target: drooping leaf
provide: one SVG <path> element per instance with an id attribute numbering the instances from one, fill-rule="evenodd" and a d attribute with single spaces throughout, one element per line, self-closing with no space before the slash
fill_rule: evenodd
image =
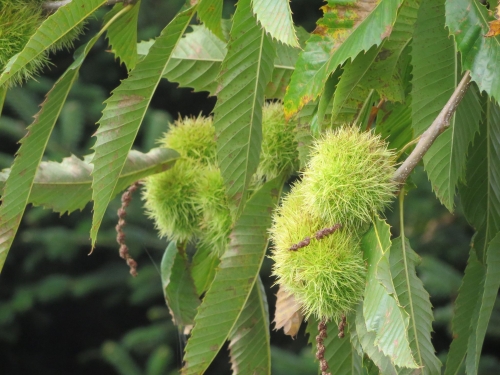
<path id="1" fill-rule="evenodd" d="M 184 36 L 174 51 L 172 57 L 164 71 L 163 77 L 170 81 L 179 83 L 183 87 L 192 87 L 196 91 L 208 91 L 211 95 L 215 95 L 218 85 L 217 80 L 222 62 L 227 52 L 226 44 L 214 35 L 204 26 L 190 25 L 194 30 Z M 279 99 L 283 97 L 294 68 L 300 49 L 278 44 L 276 48 L 276 54 L 271 82 L 268 83 L 265 92 L 265 97 L 271 99 Z M 138 43 L 138 53 L 141 58 L 147 54 L 152 41 Z M 303 29 L 299 29 L 298 35 L 304 40 L 308 34 Z"/>
<path id="2" fill-rule="evenodd" d="M 0 273 L 2 269 L 20 223 L 31 192 L 36 172 L 41 161 L 50 136 L 70 90 L 77 77 L 79 69 L 87 54 L 98 38 L 99 33 L 87 43 L 84 48 L 79 49 L 75 54 L 75 60 L 49 91 L 43 104 L 34 121 L 28 128 L 28 134 L 20 141 L 21 145 L 17 153 L 10 173 L 5 181 L 2 193 L 2 204 L 0 208 Z"/>
<path id="3" fill-rule="evenodd" d="M 366 323 L 363 314 L 363 306 L 364 302 L 361 302 L 357 307 L 355 319 L 355 329 L 351 327 L 351 341 L 354 347 L 360 346 L 363 353 L 366 353 L 380 371 L 381 374 L 388 375 L 395 375 L 399 373 L 396 368 L 388 356 L 384 355 L 384 353 L 377 348 L 375 344 L 376 338 L 376 334 L 373 332 L 369 332 L 366 327 Z"/>
<path id="4" fill-rule="evenodd" d="M 361 357 L 351 343 L 351 334 L 354 324 L 354 315 L 348 317 L 346 325 L 344 329 L 344 338 L 338 338 L 339 330 L 337 325 L 334 321 L 327 324 L 327 336 L 324 340 L 325 352 L 324 356 L 328 363 L 329 367 L 327 372 L 337 375 L 361 375 Z M 312 345 L 313 352 L 316 352 L 316 337 L 318 334 L 318 321 L 312 318 L 308 320 L 306 332 L 309 334 L 308 342 Z"/>
<path id="5" fill-rule="evenodd" d="M 275 330 L 278 330 L 282 328 L 284 333 L 292 337 L 296 336 L 303 320 L 303 315 L 301 311 L 301 307 L 293 295 L 289 293 L 280 285 L 277 295 L 276 308 L 275 315 L 273 323 L 275 323 Z"/>
<path id="6" fill-rule="evenodd" d="M 405 49 L 409 44 L 413 35 L 413 30 L 421 0 L 408 0 L 403 2 L 398 12 L 397 18 L 389 38 L 384 40 L 376 58 L 365 78 L 362 83 L 367 87 L 376 89 L 380 96 L 390 101 L 404 101 L 404 78 L 398 68 L 398 63 Z"/>
<path id="7" fill-rule="evenodd" d="M 111 24 L 107 31 L 107 38 L 113 54 L 122 62 L 123 62 L 129 71 L 133 69 L 137 62 L 137 55 L 136 51 L 137 39 L 137 26 L 139 10 L 141 2 L 140 0 L 134 4 L 133 8 L 115 22 Z M 118 3 L 113 8 L 104 18 L 104 23 L 106 23 L 124 7 L 122 3 Z"/>
<path id="8" fill-rule="evenodd" d="M 360 0 L 356 2 L 347 2 L 343 0 L 331 0 L 323 7 L 324 15 L 317 23 L 317 27 L 309 39 L 304 50 L 301 54 L 298 61 L 285 97 L 284 105 L 286 117 L 289 118 L 296 113 L 308 102 L 316 99 L 321 93 L 329 75 L 348 59 L 353 58 L 362 51 L 366 51 L 374 45 L 379 45 L 383 39 L 389 36 L 396 19 L 397 11 L 403 0 Z"/>
<path id="9" fill-rule="evenodd" d="M 218 90 L 217 103 L 214 109 L 214 125 L 216 132 L 218 162 L 226 187 L 230 208 L 234 211 L 240 213 L 246 200 L 246 194 L 252 175 L 256 171 L 259 161 L 262 136 L 262 111 L 265 88 L 271 78 L 275 53 L 275 49 L 265 32 L 258 24 L 250 9 L 250 0 L 239 0 L 234 18 L 228 45 L 228 52 L 222 64 Z"/>
<path id="10" fill-rule="evenodd" d="M 193 280 L 191 276 L 189 267 L 184 249 L 176 244 L 175 241 L 171 241 L 167 247 L 162 258 L 161 265 L 161 270 L 162 286 L 166 302 L 175 324 L 181 327 L 192 325 L 196 314 L 196 310 L 200 303 Z"/>
<path id="11" fill-rule="evenodd" d="M 262 188 L 257 191 L 247 203 L 230 236 L 230 245 L 222 257 L 217 273 L 198 310 L 193 331 L 186 347 L 184 359 L 185 363 L 182 374 L 191 375 L 203 373 L 207 368 L 228 337 L 240 315 L 256 279 L 264 257 L 267 246 L 268 235 L 267 231 L 271 223 L 271 212 L 277 203 L 283 183 L 280 177 L 265 183 Z"/>
<path id="12" fill-rule="evenodd" d="M 454 208 L 454 200 L 456 188 L 459 180 L 464 179 L 468 145 L 472 142 L 476 132 L 479 130 L 479 123 L 481 119 L 481 106 L 479 100 L 478 93 L 475 85 L 471 85 L 458 107 L 455 117 L 448 129 L 439 136 L 424 156 L 424 166 L 432 185 L 434 191 L 442 203 L 452 212 Z"/>
<path id="13" fill-rule="evenodd" d="M 311 147 L 313 141 L 313 137 L 311 129 L 311 125 L 315 114 L 317 112 L 318 102 L 311 102 L 304 107 L 297 115 L 296 135 L 295 136 L 298 146 L 299 160 L 301 169 L 305 167 L 309 158 Z"/>
<path id="14" fill-rule="evenodd" d="M 120 174 L 155 90 L 161 78 L 161 74 L 171 57 L 172 52 L 184 33 L 196 9 L 196 4 L 194 6 L 178 14 L 164 29 L 151 48 L 147 56 L 137 64 L 135 68 L 125 80 L 113 92 L 111 97 L 106 102 L 106 107 L 99 122 L 100 126 L 96 133 L 97 140 L 94 146 L 95 153 L 92 161 L 94 165 L 92 186 L 93 190 L 94 211 L 91 232 L 92 248 L 95 244 L 98 230 Z"/>
<path id="15" fill-rule="evenodd" d="M 478 298 L 471 321 L 472 330 L 467 347 L 466 368 L 467 374 L 477 374 L 478 370 L 482 347 L 493 308 L 498 295 L 500 284 L 500 232 L 498 232 L 488 245 L 485 256 L 484 277 L 481 284 L 481 288 L 476 291 Z"/>
<path id="16" fill-rule="evenodd" d="M 445 371 L 445 375 L 457 374 L 464 359 L 467 352 L 468 341 L 471 334 L 471 322 L 478 299 L 479 293 L 478 293 L 484 274 L 484 270 L 473 249 L 471 249 L 469 258 L 463 279 L 454 306 L 454 315 L 452 321 L 452 330 L 453 338 L 447 358 Z"/>
<path id="17" fill-rule="evenodd" d="M 216 36 L 221 40 L 225 41 L 222 26 L 222 20 L 223 0 L 202 0 L 198 8 L 198 16 L 205 26 L 209 30 Z"/>
<path id="18" fill-rule="evenodd" d="M 363 236 L 361 245 L 364 252 L 368 267 L 367 278 L 363 308 L 363 315 L 367 331 L 375 333 L 374 345 L 378 347 L 383 353 L 389 357 L 394 365 L 402 367 L 414 368 L 418 367 L 411 352 L 407 331 L 409 322 L 409 317 L 399 302 L 392 279 L 389 261 L 391 244 L 390 237 L 390 226 L 376 217 L 370 230 Z"/>
<path id="19" fill-rule="evenodd" d="M 92 192 L 91 187 L 92 179 L 91 175 L 92 167 L 89 161 L 92 156 L 88 156 L 82 160 L 74 156 L 63 159 L 61 163 L 53 162 L 41 162 L 36 172 L 28 202 L 36 206 L 41 206 L 62 214 L 80 210 L 91 200 Z M 172 167 L 179 155 L 173 150 L 162 148 L 156 148 L 145 154 L 137 151 L 132 150 L 129 154 L 112 196 L 113 197 L 136 181 L 150 175 L 164 171 Z M 10 169 L 0 172 L 0 190 L 3 186 L 10 173 Z"/>
<path id="20" fill-rule="evenodd" d="M 231 366 L 233 375 L 271 375 L 271 360 L 268 306 L 263 284 L 258 276 L 245 305 L 229 336 L 229 346 L 231 362 Z"/>
<path id="21" fill-rule="evenodd" d="M 490 37 L 483 37 L 489 30 L 488 21 L 494 20 L 489 15 L 485 6 L 478 1 L 466 0 L 446 0 L 446 25 L 454 36 L 458 49 L 461 53 L 462 65 L 462 70 L 471 70 L 470 74 L 473 81 L 476 82 L 481 92 L 485 91 L 497 100 L 500 100 L 500 77 L 498 74 L 498 61 L 500 61 L 500 36 Z"/>
<path id="22" fill-rule="evenodd" d="M 319 137 L 322 132 L 323 127 L 323 123 L 325 119 L 326 112 L 328 109 L 332 110 L 332 99 L 334 98 L 334 94 L 342 74 L 342 69 L 337 69 L 328 79 L 325 85 L 325 89 L 323 95 L 321 95 L 317 108 L 311 120 L 310 131 L 315 137 Z"/>
<path id="23" fill-rule="evenodd" d="M 285 44 L 295 47 L 299 47 L 299 45 L 293 24 L 291 10 L 289 4 L 289 0 L 252 0 L 253 11 L 258 21 L 269 34 L 273 38 Z"/>
<path id="24" fill-rule="evenodd" d="M 211 283 L 215 277 L 216 269 L 220 261 L 218 257 L 214 255 L 212 249 L 208 246 L 200 245 L 198 244 L 196 252 L 193 257 L 191 267 L 191 272 L 196 288 L 198 295 L 200 296 L 209 289 Z"/>
<path id="25" fill-rule="evenodd" d="M 0 76 L 0 86 L 2 86 L 7 80 L 44 53 L 81 23 L 101 6 L 106 3 L 106 0 L 74 0 L 61 7 L 53 14 L 46 19 L 31 38 L 21 52 L 12 57 L 6 65 L 4 70 Z"/>
<path id="26" fill-rule="evenodd" d="M 379 48 L 372 46 L 366 53 L 362 52 L 343 68 L 343 72 L 338 83 L 333 100 L 332 115 L 332 123 L 336 121 L 341 111 L 344 107 L 348 108 L 352 117 L 348 118 L 342 117 L 342 122 L 352 122 L 361 109 L 368 93 L 369 89 L 363 87 L 363 80 L 370 67 L 373 63 L 378 54 Z"/>
<path id="27" fill-rule="evenodd" d="M 412 115 L 414 132 L 416 136 L 422 134 L 431 124 L 449 99 L 457 84 L 456 52 L 453 39 L 449 35 L 444 26 L 445 22 L 445 0 L 422 0 L 415 28 L 411 51 L 412 61 Z"/>
<path id="28" fill-rule="evenodd" d="M 485 106 L 484 120 L 480 127 L 480 133 L 476 137 L 473 145 L 469 152 L 466 170 L 466 184 L 459 189 L 464 213 L 469 223 L 475 228 L 477 232 L 473 240 L 473 246 L 476 251 L 479 260 L 484 264 L 484 256 L 488 244 L 500 229 L 500 187 L 498 183 L 500 179 L 500 127 L 500 106 L 490 99 Z"/>
<path id="29" fill-rule="evenodd" d="M 411 249 L 410 244 L 407 238 L 398 237 L 393 242 L 390 255 L 391 271 L 399 301 L 404 308 L 410 318 L 408 330 L 408 335 L 412 352 L 416 362 L 421 369 L 421 374 L 437 375 L 441 375 L 441 363 L 434 353 L 434 348 L 431 341 L 431 336 L 433 316 L 429 295 L 423 286 L 422 282 L 416 275 L 415 267 L 420 260 L 417 254 Z"/>

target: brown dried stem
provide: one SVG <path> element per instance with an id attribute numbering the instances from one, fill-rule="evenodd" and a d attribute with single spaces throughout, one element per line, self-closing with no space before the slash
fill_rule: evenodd
<path id="1" fill-rule="evenodd" d="M 337 230 L 343 226 L 340 224 L 336 224 L 331 227 L 325 228 L 320 230 L 315 233 L 313 237 L 317 240 L 320 240 L 327 236 L 331 235 L 333 233 Z M 296 251 L 309 245 L 311 240 L 311 237 L 305 237 L 303 240 L 296 244 L 292 245 L 289 249 L 291 251 Z"/>
<path id="2" fill-rule="evenodd" d="M 128 247 L 125 242 L 126 235 L 123 231 L 123 229 L 126 224 L 125 218 L 127 213 L 126 214 L 126 209 L 129 205 L 132 199 L 132 195 L 139 187 L 141 181 L 137 181 L 128 188 L 123 194 L 121 198 L 122 206 L 118 209 L 117 214 L 119 219 L 117 224 L 115 228 L 117 233 L 117 241 L 120 246 L 119 250 L 119 254 L 122 259 L 125 259 L 130 269 L 130 274 L 134 277 L 138 276 L 137 269 L 137 262 L 130 256 Z"/>
<path id="3" fill-rule="evenodd" d="M 332 375 L 327 372 L 329 366 L 324 356 L 325 351 L 324 340 L 327 336 L 327 327 L 326 320 L 324 319 L 319 322 L 318 327 L 318 334 L 316 337 L 317 348 L 316 357 L 319 361 L 321 370 L 323 375 Z"/>

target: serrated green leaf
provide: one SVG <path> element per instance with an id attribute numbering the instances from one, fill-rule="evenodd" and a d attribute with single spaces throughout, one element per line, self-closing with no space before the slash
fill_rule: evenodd
<path id="1" fill-rule="evenodd" d="M 231 365 L 233 375 L 271 375 L 271 360 L 268 305 L 263 284 L 258 276 L 245 305 L 229 336 L 229 345 Z"/>
<path id="2" fill-rule="evenodd" d="M 206 28 L 219 38 L 225 42 L 225 38 L 223 32 L 222 26 L 222 22 L 223 0 L 202 0 L 198 8 L 198 16 L 203 23 L 205 24 Z"/>
<path id="3" fill-rule="evenodd" d="M 375 130 L 376 134 L 380 134 L 382 138 L 386 140 L 389 144 L 389 148 L 400 150 L 413 139 L 413 132 L 411 114 L 411 97 L 404 103 L 393 103 L 387 102 L 382 106 L 377 115 Z"/>
<path id="4" fill-rule="evenodd" d="M 222 62 L 227 52 L 226 44 L 214 35 L 204 26 L 190 25 L 194 30 L 184 36 L 174 51 L 172 57 L 164 71 L 163 77 L 172 82 L 177 82 L 183 87 L 192 87 L 196 91 L 207 91 L 214 96 L 218 87 L 217 80 Z M 265 97 L 269 99 L 279 99 L 283 97 L 294 68 L 300 49 L 281 45 L 276 46 L 276 54 L 271 82 L 266 85 Z M 147 54 L 152 41 L 138 43 L 138 54 L 142 57 Z M 304 40 L 308 35 L 303 29 L 299 29 L 299 36 Z"/>
<path id="5" fill-rule="evenodd" d="M 209 246 L 201 246 L 198 244 L 197 250 L 193 257 L 191 267 L 191 273 L 196 287 L 197 293 L 201 296 L 204 292 L 208 290 L 212 281 L 215 276 L 217 266 L 220 262 L 219 258 L 215 256 L 212 250 Z"/>
<path id="6" fill-rule="evenodd" d="M 95 244 L 98 230 L 124 164 L 138 131 L 155 90 L 161 78 L 162 73 L 171 57 L 172 52 L 180 40 L 196 9 L 196 4 L 194 6 L 180 13 L 165 27 L 145 58 L 137 64 L 135 68 L 130 74 L 113 92 L 111 97 L 106 100 L 106 107 L 100 120 L 100 125 L 95 135 L 97 139 L 94 147 L 95 153 L 92 161 L 94 165 L 92 186 L 93 190 L 94 211 L 91 232 L 92 248 Z"/>
<path id="7" fill-rule="evenodd" d="M 73 0 L 66 5 L 60 8 L 43 22 L 28 42 L 21 52 L 12 57 L 6 65 L 4 70 L 0 76 L 0 86 L 1 86 L 23 68 L 49 49 L 57 42 L 63 38 L 101 6 L 106 3 L 106 0 Z"/>
<path id="8" fill-rule="evenodd" d="M 328 79 L 325 85 L 325 89 L 323 95 L 321 95 L 317 108 L 311 120 L 310 129 L 311 132 L 316 138 L 319 137 L 322 132 L 323 124 L 327 110 L 331 108 L 332 99 L 334 98 L 335 91 L 341 77 L 342 71 L 341 69 L 337 69 Z"/>
<path id="9" fill-rule="evenodd" d="M 253 0 L 252 2 L 254 14 L 259 22 L 270 36 L 278 41 L 293 47 L 299 47 L 299 45 L 293 24 L 292 15 L 288 0 Z"/>
<path id="10" fill-rule="evenodd" d="M 454 42 L 444 27 L 445 19 L 445 11 L 444 0 L 422 0 L 415 28 L 411 51 L 412 61 L 412 115 L 414 132 L 416 136 L 422 134 L 431 124 L 449 99 L 457 84 L 457 75 L 456 54 Z"/>
<path id="11" fill-rule="evenodd" d="M 200 303 L 193 280 L 191 276 L 189 267 L 184 249 L 176 244 L 175 241 L 171 241 L 167 247 L 162 258 L 161 265 L 161 270 L 162 286 L 165 299 L 175 325 L 183 327 L 193 324 L 194 318 L 196 314 L 196 310 Z"/>
<path id="12" fill-rule="evenodd" d="M 500 229 L 500 188 L 498 184 L 500 180 L 500 106 L 492 100 L 488 100 L 485 106 L 484 114 L 484 120 L 480 127 L 480 133 L 476 137 L 468 157 L 466 171 L 466 185 L 459 188 L 462 203 L 465 216 L 470 224 L 475 228 L 477 232 L 473 240 L 473 246 L 480 261 L 484 262 L 483 258 L 488 244 Z"/>
<path id="13" fill-rule="evenodd" d="M 129 71 L 135 68 L 137 61 L 136 44 L 137 46 L 137 26 L 139 10 L 141 2 L 140 0 L 133 5 L 133 8 L 111 25 L 108 29 L 106 35 L 113 54 L 122 62 L 123 62 Z M 117 3 L 110 12 L 107 13 L 103 20 L 105 24 L 125 6 L 121 3 Z"/>
<path id="14" fill-rule="evenodd" d="M 79 69 L 89 51 L 99 37 L 99 33 L 75 53 L 75 60 L 49 91 L 43 104 L 34 121 L 28 128 L 28 134 L 20 141 L 21 145 L 17 153 L 10 173 L 5 181 L 2 193 L 2 204 L 0 208 L 0 273 L 2 269 L 18 228 L 31 193 L 36 172 L 41 161 L 50 136 L 70 90 L 78 75 Z"/>
<path id="15" fill-rule="evenodd" d="M 348 59 L 353 58 L 362 51 L 366 51 L 374 45 L 379 45 L 383 39 L 389 36 L 396 19 L 397 11 L 403 0 L 360 0 L 356 2 L 347 2 L 343 0 L 331 0 L 322 8 L 324 12 L 324 17 L 318 21 L 316 30 L 312 34 L 299 58 L 284 100 L 285 114 L 288 119 L 296 113 L 308 102 L 316 99 L 321 93 L 329 75 Z"/>
<path id="16" fill-rule="evenodd" d="M 218 160 L 222 176 L 226 185 L 229 205 L 232 211 L 240 213 L 246 200 L 246 193 L 252 177 L 257 168 L 259 161 L 262 137 L 262 111 L 265 88 L 271 78 L 275 53 L 275 48 L 263 30 L 258 24 L 250 9 L 250 0 L 239 0 L 234 17 L 230 40 L 228 44 L 228 52 L 222 64 L 216 105 L 214 109 L 214 124 L 216 135 Z"/>
<path id="17" fill-rule="evenodd" d="M 305 167 L 308 161 L 312 143 L 314 139 L 311 130 L 311 124 L 313 120 L 314 116 L 317 112 L 318 102 L 312 102 L 308 104 L 298 113 L 297 118 L 296 133 L 295 138 L 297 142 L 298 148 L 300 167 L 302 170 Z"/>
<path id="18" fill-rule="evenodd" d="M 467 351 L 468 340 L 471 334 L 471 325 L 472 319 L 479 295 L 478 290 L 484 276 L 484 270 L 473 249 L 471 249 L 469 258 L 463 279 L 454 306 L 454 315 L 452 321 L 452 329 L 453 339 L 448 353 L 445 371 L 445 375 L 457 374 L 459 370 Z"/>
<path id="19" fill-rule="evenodd" d="M 256 279 L 266 251 L 268 238 L 268 229 L 271 224 L 271 213 L 279 198 L 283 183 L 282 178 L 280 177 L 268 182 L 252 196 L 247 203 L 230 236 L 230 243 L 222 258 L 216 275 L 199 308 L 195 321 L 195 325 L 185 350 L 183 374 L 187 375 L 202 374 L 208 367 L 228 337 L 240 315 Z"/>
<path id="20" fill-rule="evenodd" d="M 404 78 L 398 68 L 398 63 L 405 49 L 409 44 L 413 35 L 413 30 L 421 0 L 405 0 L 401 6 L 398 12 L 397 18 L 389 38 L 385 39 L 374 62 L 367 73 L 363 82 L 365 87 L 376 89 L 380 96 L 390 101 L 404 101 L 404 83 L 402 82 Z"/>
<path id="21" fill-rule="evenodd" d="M 471 70 L 470 74 L 473 81 L 476 82 L 481 92 L 485 91 L 499 102 L 500 98 L 500 76 L 498 73 L 498 63 L 500 60 L 500 36 L 492 37 L 484 37 L 489 28 L 488 22 L 495 19 L 488 14 L 486 7 L 478 1 L 470 0 L 446 0 L 446 25 L 454 36 L 458 49 L 461 53 L 462 65 L 462 70 Z"/>
<path id="22" fill-rule="evenodd" d="M 421 368 L 420 374 L 441 375 L 441 363 L 434 353 L 434 348 L 431 341 L 432 321 L 434 320 L 429 295 L 423 286 L 422 282 L 416 275 L 415 267 L 420 261 L 418 255 L 411 249 L 410 244 L 407 238 L 398 237 L 393 242 L 390 255 L 391 271 L 399 301 L 406 311 L 410 318 L 408 330 L 408 335 L 412 352 L 416 362 Z"/>
<path id="23" fill-rule="evenodd" d="M 363 313 L 367 331 L 375 333 L 374 345 L 378 347 L 383 353 L 389 357 L 394 365 L 402 367 L 414 368 L 418 367 L 411 352 L 407 331 L 409 322 L 409 317 L 397 299 L 397 295 L 393 284 L 389 261 L 391 243 L 390 238 L 390 226 L 376 217 L 373 224 L 367 233 L 363 236 L 361 245 L 364 252 L 368 267 Z"/>
<path id="24" fill-rule="evenodd" d="M 327 336 L 324 340 L 325 352 L 324 356 L 329 365 L 328 372 L 337 375 L 361 375 L 362 359 L 351 343 L 351 333 L 353 330 L 355 315 L 347 317 L 347 323 L 344 329 L 344 338 L 338 338 L 339 330 L 337 325 L 334 321 L 327 324 Z M 306 331 L 309 335 L 308 341 L 312 346 L 313 352 L 316 352 L 316 337 L 318 334 L 318 320 L 311 318 L 307 323 L 307 327 Z"/>
<path id="25" fill-rule="evenodd" d="M 479 130 L 479 123 L 481 119 L 481 107 L 476 87 L 473 84 L 468 90 L 458 107 L 454 121 L 452 121 L 449 128 L 438 137 L 423 158 L 424 166 L 432 185 L 434 191 L 442 203 L 452 212 L 454 208 L 454 200 L 456 188 L 459 180 L 464 179 L 468 145 L 474 140 L 475 133 Z"/>
<path id="26" fill-rule="evenodd" d="M 92 192 L 91 188 L 92 180 L 91 174 L 92 166 L 89 162 L 91 154 L 82 160 L 74 156 L 63 159 L 61 163 L 49 161 L 40 163 L 34 179 L 28 202 L 36 206 L 41 206 L 62 214 L 83 209 L 87 203 L 91 201 Z M 129 154 L 112 196 L 113 197 L 136 181 L 150 175 L 162 172 L 170 168 L 175 162 L 179 155 L 176 151 L 163 148 L 156 148 L 145 154 L 137 151 L 132 150 Z M 10 173 L 9 169 L 0 172 L 0 189 L 3 187 Z"/>
<path id="27" fill-rule="evenodd" d="M 469 375 L 478 373 L 479 362 L 481 354 L 482 347 L 493 308 L 498 295 L 500 284 L 500 231 L 491 241 L 486 251 L 485 258 L 484 277 L 481 284 L 481 288 L 476 291 L 478 298 L 471 321 L 472 330 L 467 349 L 466 366 L 466 371 Z"/>
<path id="28" fill-rule="evenodd" d="M 362 52 L 343 68 L 343 72 L 338 83 L 333 100 L 332 113 L 332 122 L 335 123 L 342 109 L 345 107 L 350 109 L 351 118 L 347 119 L 342 115 L 341 123 L 352 122 L 357 114 L 360 112 L 369 90 L 363 87 L 363 80 L 378 54 L 380 48 L 372 47 L 366 53 Z"/>
<path id="29" fill-rule="evenodd" d="M 357 307 L 355 319 L 355 330 L 351 328 L 351 341 L 354 347 L 360 346 L 363 352 L 367 354 L 383 375 L 395 375 L 399 373 L 388 356 L 384 355 L 375 344 L 376 336 L 375 332 L 369 332 L 366 327 L 366 324 L 363 313 L 364 307 L 363 309 L 364 302 L 361 302 Z"/>

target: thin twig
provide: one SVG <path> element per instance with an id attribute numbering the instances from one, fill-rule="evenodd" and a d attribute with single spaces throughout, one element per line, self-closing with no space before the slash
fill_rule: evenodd
<path id="1" fill-rule="evenodd" d="M 341 322 L 339 323 L 338 328 L 339 332 L 338 337 L 341 338 L 341 339 L 345 337 L 345 327 L 347 323 L 346 319 L 346 315 L 344 313 L 341 318 Z"/>
<path id="2" fill-rule="evenodd" d="M 332 375 L 326 371 L 329 367 L 328 363 L 324 356 L 325 351 L 324 340 L 327 336 L 327 327 L 326 320 L 323 319 L 319 322 L 318 327 L 318 334 L 316 337 L 317 348 L 316 357 L 319 360 L 321 372 L 322 375 Z"/>
<path id="3" fill-rule="evenodd" d="M 320 240 L 330 235 L 343 226 L 340 224 L 335 224 L 334 226 L 321 229 L 316 232 L 313 237 L 317 240 Z M 293 245 L 288 249 L 291 251 L 296 251 L 309 245 L 311 240 L 311 237 L 307 236 L 301 241 L 300 242 Z"/>
<path id="4" fill-rule="evenodd" d="M 61 7 L 66 5 L 68 4 L 73 0 L 62 0 L 58 1 L 45 1 L 42 5 L 42 9 L 53 12 L 57 10 Z M 123 2 L 125 5 L 133 3 L 137 0 L 132 1 L 122 0 L 108 0 L 105 5 L 113 5 L 117 3 Z"/>
<path id="5" fill-rule="evenodd" d="M 420 161 L 438 136 L 449 127 L 450 121 L 458 106 L 465 94 L 471 82 L 470 71 L 466 71 L 466 72 L 450 98 L 434 121 L 429 127 L 421 136 L 419 141 L 409 156 L 397 170 L 392 179 L 399 184 L 403 184 L 412 171 Z"/>
<path id="6" fill-rule="evenodd" d="M 119 218 L 118 223 L 115 228 L 117 233 L 117 241 L 120 246 L 119 250 L 119 254 L 121 258 L 125 259 L 130 269 L 130 274 L 135 277 L 138 275 L 137 270 L 137 262 L 130 256 L 128 247 L 125 242 L 125 233 L 123 232 L 123 228 L 126 224 L 125 218 L 126 216 L 126 209 L 130 203 L 132 199 L 132 195 L 139 187 L 140 182 L 138 180 L 128 188 L 123 194 L 121 198 L 122 205 L 118 210 L 117 214 Z"/>

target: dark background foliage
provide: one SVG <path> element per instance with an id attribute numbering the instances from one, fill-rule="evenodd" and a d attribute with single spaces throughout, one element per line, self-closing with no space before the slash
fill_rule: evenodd
<path id="1" fill-rule="evenodd" d="M 28 208 L 0 279 L 0 374 L 98 374 L 149 375 L 176 373 L 180 367 L 185 337 L 172 323 L 163 299 L 158 265 L 167 242 L 158 238 L 151 222 L 143 215 L 141 197 L 137 194 L 128 211 L 126 231 L 128 244 L 139 265 L 139 276 L 134 279 L 128 274 L 128 268 L 118 256 L 114 227 L 120 199 L 115 199 L 110 205 L 98 239 L 98 245 L 91 257 L 87 255 L 91 246 L 88 236 L 91 221 L 91 208 L 62 217 L 40 208 Z M 456 296 L 467 257 L 469 242 L 473 233 L 459 210 L 453 216 L 435 199 L 423 170 L 418 168 L 413 180 L 419 188 L 410 192 L 405 204 L 406 234 L 422 258 L 419 274 L 432 297 L 435 316 L 433 342 L 439 354 L 443 359 L 450 342 L 451 304 Z M 105 40 L 101 39 L 96 45 L 82 68 L 79 80 L 71 92 L 47 149 L 46 159 L 59 160 L 73 153 L 80 157 L 91 152 L 88 141 L 103 108 L 103 102 L 127 73 L 107 50 Z M 52 68 L 37 80 L 9 91 L 0 123 L 0 169 L 10 165 L 20 139 L 46 93 L 72 60 L 72 52 L 54 55 Z M 155 139 L 167 129 L 169 121 L 179 116 L 209 114 L 216 102 L 205 93 L 194 93 L 164 80 L 156 93 L 135 145 L 136 150 L 147 151 L 155 145 Z M 303 327 L 295 340 L 273 330 L 271 338 L 274 375 L 315 374 L 317 370 Z M 155 37 L 180 8 L 181 1 L 143 0 L 139 23 L 139 40 Z M 500 363 L 500 307 L 497 302 L 489 327 L 484 347 L 480 374 L 494 374 Z M 321 1 L 294 0 L 291 4 L 295 22 L 311 32 L 320 13 Z M 267 289 L 271 315 L 274 311 L 276 289 L 270 276 L 271 262 L 266 258 L 261 276 Z M 209 370 L 210 374 L 231 374 L 226 350 L 222 350 Z M 75 45 L 80 45 L 98 30 L 105 10 L 101 10 L 97 17 L 89 21 L 86 34 Z M 396 204 L 388 214 L 395 236 L 399 231 L 397 209 Z M 234 2 L 225 2 L 225 11 L 228 17 L 233 11 Z"/>

